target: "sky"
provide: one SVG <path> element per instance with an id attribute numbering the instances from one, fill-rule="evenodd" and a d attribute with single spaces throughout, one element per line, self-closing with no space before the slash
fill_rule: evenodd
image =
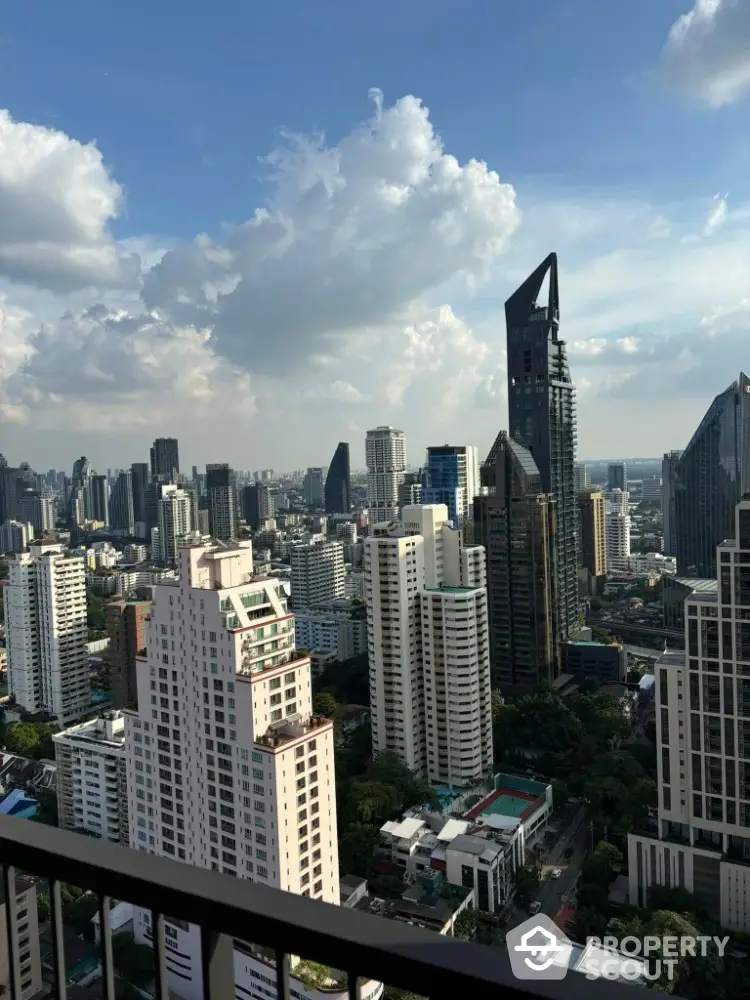
<path id="1" fill-rule="evenodd" d="M 650 456 L 685 446 L 712 398 L 750 366 L 747 335 L 750 307 L 750 0 L 632 0 L 625 6 L 594 0 L 379 0 L 282 0 L 270 5 L 229 0 L 102 4 L 100 0 L 5 0 L 0 25 L 0 449 L 11 463 L 68 469 L 81 453 L 102 469 L 145 460 L 154 436 L 178 436 L 183 467 L 212 461 L 282 470 L 327 464 L 339 439 L 351 442 L 353 465 L 362 465 L 366 429 L 385 423 L 405 429 L 411 463 L 418 465 L 428 444 L 477 444 L 483 455 L 507 420 L 504 300 L 552 249 L 560 256 L 561 328 L 578 394 L 578 458 Z"/>

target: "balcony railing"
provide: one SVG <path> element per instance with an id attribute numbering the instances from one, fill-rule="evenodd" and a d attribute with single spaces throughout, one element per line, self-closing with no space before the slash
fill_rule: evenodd
<path id="1" fill-rule="evenodd" d="M 67 998 L 60 884 L 66 883 L 98 893 L 103 1000 L 115 1000 L 110 900 L 127 901 L 150 912 L 153 930 L 155 1000 L 169 1000 L 163 927 L 171 914 L 200 928 L 204 1000 L 235 1000 L 233 953 L 235 939 L 260 946 L 275 954 L 278 1000 L 290 1000 L 290 955 L 302 956 L 346 973 L 350 1000 L 361 1000 L 361 981 L 374 980 L 436 1000 L 471 996 L 501 1000 L 527 1000 L 534 997 L 558 1000 L 639 1000 L 646 995 L 642 987 L 589 979 L 573 971 L 563 981 L 515 981 L 505 951 L 458 940 L 356 910 L 336 906 L 180 863 L 16 818 L 0 817 L 0 856 L 7 899 L 18 873 L 23 872 L 49 879 L 54 967 L 52 990 L 56 1000 Z M 9 957 L 9 1000 L 20 999 L 20 964 L 17 910 L 7 906 L 7 953 Z"/>

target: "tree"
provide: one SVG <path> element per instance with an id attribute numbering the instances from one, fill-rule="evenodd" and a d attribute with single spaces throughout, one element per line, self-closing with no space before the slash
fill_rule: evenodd
<path id="1" fill-rule="evenodd" d="M 515 898 L 518 905 L 523 908 L 527 909 L 531 902 L 533 894 L 537 891 L 539 878 L 537 870 L 522 866 L 516 871 L 515 880 Z"/>
<path id="2" fill-rule="evenodd" d="M 596 937 L 600 938 L 605 934 L 607 925 L 607 918 L 596 910 L 583 906 L 579 906 L 574 915 L 568 923 L 565 931 L 568 937 L 574 942 L 583 943 L 590 937 Z"/>
<path id="3" fill-rule="evenodd" d="M 466 908 L 459 914 L 454 923 L 453 931 L 454 937 L 466 940 L 471 940 L 475 937 L 479 924 L 478 917 L 475 910 Z"/>
<path id="4" fill-rule="evenodd" d="M 39 734 L 36 727 L 33 724 L 21 722 L 12 725 L 7 728 L 5 736 L 5 745 L 8 752 L 23 756 L 27 756 L 40 742 Z"/>
<path id="5" fill-rule="evenodd" d="M 50 919 L 51 913 L 51 905 L 49 893 L 45 891 L 37 893 L 36 901 L 37 907 L 37 915 L 39 924 L 45 923 Z"/>
<path id="6" fill-rule="evenodd" d="M 87 892 L 72 900 L 63 901 L 63 920 L 74 930 L 77 935 L 81 935 L 90 940 L 94 937 L 92 919 L 99 909 L 99 903 L 98 896 L 92 892 Z"/>
<path id="7" fill-rule="evenodd" d="M 562 781 L 558 779 L 552 779 L 551 782 L 553 807 L 556 809 L 562 808 L 567 802 L 570 796 L 567 785 Z"/>
<path id="8" fill-rule="evenodd" d="M 150 983 L 154 976 L 154 956 L 151 948 L 135 943 L 132 933 L 116 933 L 112 938 L 112 945 L 113 965 L 120 976 L 135 987 L 143 987 Z"/>
<path id="9" fill-rule="evenodd" d="M 339 867 L 341 872 L 345 874 L 355 874 L 366 879 L 372 865 L 374 850 L 378 840 L 379 829 L 373 825 L 356 822 L 348 825 L 339 839 Z"/>
<path id="10" fill-rule="evenodd" d="M 338 703 L 333 695 L 324 691 L 316 693 L 313 697 L 313 713 L 317 716 L 322 716 L 333 719 L 336 715 L 339 707 Z"/>

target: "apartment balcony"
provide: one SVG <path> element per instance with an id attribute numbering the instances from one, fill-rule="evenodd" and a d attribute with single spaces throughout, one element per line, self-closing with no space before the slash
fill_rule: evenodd
<path id="1" fill-rule="evenodd" d="M 14 818 L 0 817 L 0 852 L 6 889 L 21 871 L 49 879 L 54 966 L 51 992 L 56 1000 L 66 1000 L 66 985 L 60 884 L 67 883 L 98 893 L 101 935 L 102 999 L 115 1000 L 115 990 L 110 923 L 110 899 L 125 901 L 151 912 L 154 934 L 154 974 L 157 1000 L 169 998 L 163 920 L 174 914 L 200 928 L 204 1000 L 234 1000 L 233 948 L 235 940 L 260 947 L 274 955 L 278 1000 L 290 1000 L 290 954 L 343 971 L 350 1000 L 361 1000 L 365 983 L 386 979 L 388 985 L 435 1000 L 464 996 L 489 997 L 506 1000 L 645 1000 L 647 992 L 636 985 L 622 985 L 572 972 L 562 981 L 516 981 L 504 950 L 468 943 L 369 913 L 333 905 L 129 849 L 125 847 Z M 20 960 L 18 917 L 11 907 L 7 924 L 8 939 L 0 947 L 10 958 L 9 1000 L 20 1000 Z M 337 997 L 346 996 L 339 987 Z"/>

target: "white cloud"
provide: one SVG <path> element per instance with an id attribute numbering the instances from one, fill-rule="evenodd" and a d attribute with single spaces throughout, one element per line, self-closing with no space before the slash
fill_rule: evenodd
<path id="1" fill-rule="evenodd" d="M 0 109 L 0 274 L 16 282 L 62 291 L 88 286 L 111 287 L 121 285 L 138 285 L 140 266 L 138 255 L 123 253 L 116 245 L 107 227 L 118 212 L 122 197 L 121 188 L 109 175 L 99 151 L 93 144 L 84 145 L 55 130 L 14 121 L 6 111 Z"/>
<path id="2" fill-rule="evenodd" d="M 707 218 L 703 232 L 703 236 L 710 237 L 724 225 L 727 219 L 728 212 L 727 195 L 722 196 L 718 194 L 714 196 L 712 207 Z"/>
<path id="3" fill-rule="evenodd" d="M 367 397 L 358 389 L 350 383 L 344 380 L 336 380 L 329 384 L 316 386 L 304 391 L 304 398 L 322 402 L 333 402 L 349 404 L 360 404 L 367 401 Z"/>
<path id="4" fill-rule="evenodd" d="M 670 30 L 662 55 L 662 67 L 667 81 L 685 94 L 689 99 L 712 108 L 717 108 L 737 102 L 750 91 L 750 2 L 746 0 L 695 0 L 693 7 L 676 21 Z"/>

